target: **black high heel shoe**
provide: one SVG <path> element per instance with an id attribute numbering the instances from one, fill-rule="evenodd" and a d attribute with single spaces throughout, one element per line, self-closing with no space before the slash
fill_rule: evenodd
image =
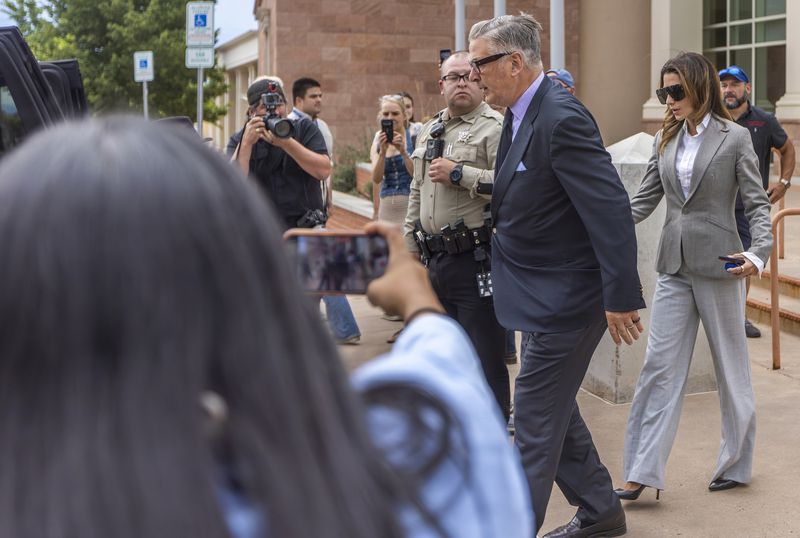
<path id="1" fill-rule="evenodd" d="M 614 491 L 621 500 L 637 500 L 645 488 L 650 487 L 643 484 L 641 484 L 638 488 L 631 490 L 620 488 L 615 489 Z M 656 489 L 656 500 L 660 500 L 660 489 Z"/>

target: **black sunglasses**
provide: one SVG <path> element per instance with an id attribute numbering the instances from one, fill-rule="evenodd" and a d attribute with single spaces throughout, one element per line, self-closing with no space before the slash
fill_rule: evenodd
<path id="1" fill-rule="evenodd" d="M 513 54 L 513 51 L 507 51 L 495 54 L 480 59 L 474 60 L 469 61 L 469 65 L 478 73 L 481 73 L 480 67 L 482 66 L 498 60 L 503 57 Z"/>
<path id="2" fill-rule="evenodd" d="M 666 104 L 667 96 L 671 96 L 674 101 L 680 101 L 686 97 L 685 90 L 681 84 L 677 84 L 665 87 L 656 89 L 656 93 L 657 97 L 661 104 Z"/>

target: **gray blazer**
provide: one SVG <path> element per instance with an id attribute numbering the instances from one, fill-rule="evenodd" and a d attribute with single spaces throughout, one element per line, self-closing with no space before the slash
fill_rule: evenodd
<path id="1" fill-rule="evenodd" d="M 713 278 L 730 278 L 717 256 L 741 252 L 743 247 L 737 232 L 734 213 L 734 207 L 737 190 L 741 192 L 752 237 L 752 244 L 749 251 L 766 263 L 771 253 L 773 239 L 771 229 L 769 201 L 761 182 L 757 157 L 754 151 L 749 131 L 735 123 L 712 115 L 694 162 L 691 186 L 687 198 L 683 193 L 676 171 L 676 158 L 678 143 L 683 131 L 666 145 L 662 155 L 657 150 L 661 139 L 661 131 L 656 135 L 653 153 L 638 191 L 631 201 L 632 212 L 636 224 L 648 217 L 657 206 L 662 197 L 666 195 L 666 217 L 659 243 L 656 270 L 661 273 L 676 274 L 684 262 L 691 273 Z"/>

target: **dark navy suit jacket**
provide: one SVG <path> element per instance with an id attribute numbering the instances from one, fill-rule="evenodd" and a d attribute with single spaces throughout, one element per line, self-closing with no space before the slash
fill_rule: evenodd
<path id="1" fill-rule="evenodd" d="M 585 327 L 605 311 L 630 311 L 645 307 L 637 267 L 637 246 L 629 198 L 604 147 L 594 118 L 576 98 L 545 77 L 534 96 L 509 149 L 505 140 L 511 131 L 505 129 L 501 139 L 491 203 L 493 217 L 492 268 L 495 310 L 499 321 L 506 328 L 531 332 L 565 332 Z M 516 172 L 520 160 L 526 171 Z"/>

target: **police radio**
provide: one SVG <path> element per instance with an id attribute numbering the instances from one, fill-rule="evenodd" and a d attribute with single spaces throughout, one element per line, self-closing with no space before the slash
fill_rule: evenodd
<path id="1" fill-rule="evenodd" d="M 429 162 L 437 158 L 442 157 L 444 150 L 444 140 L 440 139 L 441 135 L 445 133 L 445 127 L 440 118 L 438 122 L 433 125 L 429 133 L 430 138 L 426 141 L 426 147 L 424 156 L 424 160 Z"/>

